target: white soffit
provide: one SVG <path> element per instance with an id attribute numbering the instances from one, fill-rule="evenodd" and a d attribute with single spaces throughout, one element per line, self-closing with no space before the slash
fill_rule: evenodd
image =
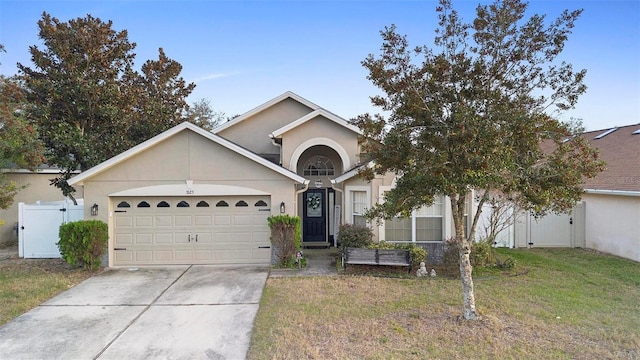
<path id="1" fill-rule="evenodd" d="M 159 185 L 135 188 L 109 194 L 110 197 L 157 196 L 176 196 L 191 197 L 195 196 L 199 197 L 206 196 L 233 196 L 240 195 L 244 196 L 249 195 L 270 195 L 269 193 L 255 189 L 228 185 L 204 184 L 184 184 L 179 184 Z"/>

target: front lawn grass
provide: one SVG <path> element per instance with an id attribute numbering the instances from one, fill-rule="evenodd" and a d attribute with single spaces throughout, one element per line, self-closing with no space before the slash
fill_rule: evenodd
<path id="1" fill-rule="evenodd" d="M 615 359 L 639 359 L 640 352 L 640 263 L 579 249 L 528 249 L 516 250 L 500 249 L 501 253 L 511 255 L 517 262 L 517 268 L 507 273 L 499 271 L 484 271 L 474 276 L 477 306 L 484 319 L 475 322 L 461 321 L 462 299 L 460 280 L 441 277 L 433 279 L 399 279 L 363 276 L 268 278 L 254 326 L 248 359 Z"/>
<path id="2" fill-rule="evenodd" d="M 59 259 L 36 260 L 18 259 L 14 260 L 7 260 L 0 262 L 0 325 L 4 324 L 25 312 L 39 305 L 43 302 L 89 277 L 93 274 L 78 268 L 72 268 Z"/>

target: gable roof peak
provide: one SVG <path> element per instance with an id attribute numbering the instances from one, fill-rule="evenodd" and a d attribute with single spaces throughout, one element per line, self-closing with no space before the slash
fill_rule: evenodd
<path id="1" fill-rule="evenodd" d="M 286 92 L 260 105 L 229 121 L 218 126 L 211 131 L 215 134 L 221 131 L 241 122 L 287 99 L 292 99 L 308 107 L 313 111 L 320 109 L 321 107 L 314 103 L 302 97 L 291 91 L 286 91 Z"/>

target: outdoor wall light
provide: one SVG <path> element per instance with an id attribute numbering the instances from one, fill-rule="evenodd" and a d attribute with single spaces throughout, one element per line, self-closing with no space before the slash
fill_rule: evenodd
<path id="1" fill-rule="evenodd" d="M 90 212 L 91 210 L 91 216 L 96 216 L 98 215 L 98 211 L 99 207 L 97 203 L 96 205 L 95 202 L 91 207 Z"/>
<path id="2" fill-rule="evenodd" d="M 286 208 L 285 207 L 285 203 L 283 202 L 281 202 L 280 207 L 280 212 L 281 214 L 285 213 Z"/>

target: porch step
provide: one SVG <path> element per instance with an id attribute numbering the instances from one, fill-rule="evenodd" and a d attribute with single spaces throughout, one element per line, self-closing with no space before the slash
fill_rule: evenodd
<path id="1" fill-rule="evenodd" d="M 331 244 L 328 242 L 316 241 L 318 242 L 302 242 L 302 246 L 303 248 L 314 247 L 330 247 Z"/>

